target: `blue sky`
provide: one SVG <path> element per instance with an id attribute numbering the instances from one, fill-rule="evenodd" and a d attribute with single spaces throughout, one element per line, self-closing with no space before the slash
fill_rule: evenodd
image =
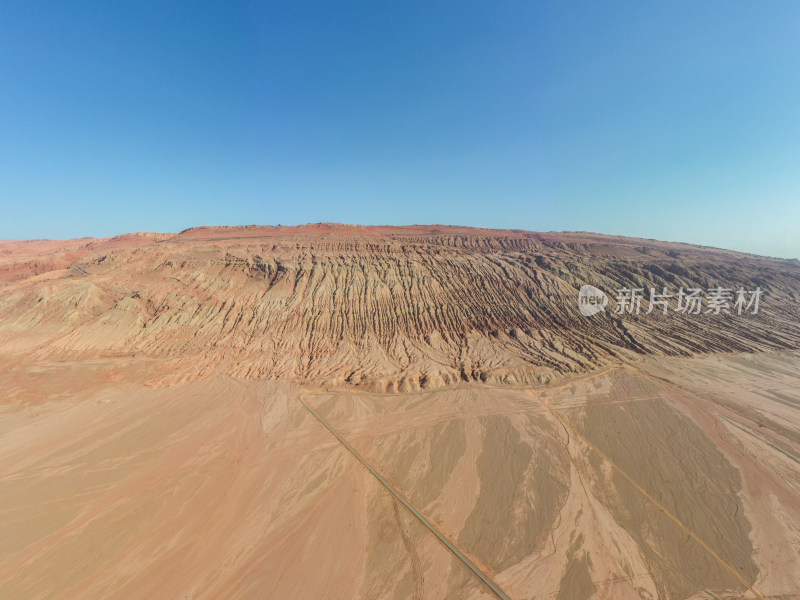
<path id="1" fill-rule="evenodd" d="M 404 2 L 2 2 L 0 14 L 0 238 L 105 236 L 130 231 L 174 231 L 200 224 L 294 224 L 323 221 L 375 224 L 443 223 L 538 230 L 583 230 L 706 244 L 783 257 L 800 257 L 800 3 L 796 2 Z"/>

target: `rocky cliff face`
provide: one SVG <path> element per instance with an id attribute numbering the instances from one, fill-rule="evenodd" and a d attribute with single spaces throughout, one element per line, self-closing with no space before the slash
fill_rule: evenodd
<path id="1" fill-rule="evenodd" d="M 170 375 L 153 380 L 153 385 L 203 377 L 221 369 L 237 377 L 322 382 L 330 385 L 353 384 L 380 391 L 405 391 L 472 381 L 516 384 L 545 382 L 621 359 L 628 361 L 644 355 L 681 355 L 800 347 L 800 263 L 702 247 L 583 233 L 540 233 L 473 229 L 441 226 L 368 227 L 321 224 L 298 227 L 195 228 L 176 234 L 134 234 L 108 239 L 85 239 L 66 242 L 0 242 L 0 353 L 44 358 L 82 358 L 113 355 L 135 355 L 162 359 Z M 684 314 L 674 311 L 646 314 L 650 287 L 675 292 L 680 288 L 759 288 L 763 291 L 758 314 Z M 611 296 L 607 310 L 589 318 L 579 314 L 577 291 L 588 283 Z M 617 289 L 645 288 L 640 314 L 615 314 Z"/>

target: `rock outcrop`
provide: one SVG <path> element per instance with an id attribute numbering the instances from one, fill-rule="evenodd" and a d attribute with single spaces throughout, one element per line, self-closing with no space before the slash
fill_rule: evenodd
<path id="1" fill-rule="evenodd" d="M 439 226 L 379 227 L 317 224 L 298 227 L 199 227 L 176 234 L 130 234 L 107 239 L 85 239 L 62 242 L 0 242 L 0 353 L 59 358 L 119 355 L 149 356 L 169 362 L 172 375 L 153 384 L 204 377 L 220 368 L 239 378 L 322 382 L 329 385 L 356 384 L 376 391 L 408 391 L 470 381 L 510 384 L 541 383 L 617 361 L 648 355 L 684 356 L 713 352 L 800 348 L 800 263 L 690 245 L 581 233 L 540 233 Z M 763 290 L 758 313 L 685 314 L 674 311 L 646 314 L 650 289 L 722 288 Z M 578 311 L 577 291 L 586 283 L 605 291 L 611 299 L 605 311 L 587 318 Z M 645 288 L 640 314 L 616 314 L 615 292 L 620 288 Z"/>

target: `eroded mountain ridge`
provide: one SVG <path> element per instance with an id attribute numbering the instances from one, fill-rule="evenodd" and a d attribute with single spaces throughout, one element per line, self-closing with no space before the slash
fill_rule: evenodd
<path id="1" fill-rule="evenodd" d="M 545 382 L 612 362 L 649 354 L 686 356 L 699 353 L 800 348 L 800 263 L 690 245 L 581 233 L 541 233 L 437 226 L 369 227 L 320 224 L 297 227 L 193 228 L 177 234 L 130 234 L 114 238 L 0 243 L 0 351 L 12 355 L 61 358 L 119 355 L 147 356 L 165 361 L 172 375 L 154 384 L 205 377 L 221 368 L 235 377 L 321 382 L 330 385 L 355 384 L 378 391 L 407 391 L 468 381 L 520 384 Z M 616 314 L 614 297 L 618 288 L 721 288 L 763 290 L 759 314 L 689 314 L 655 311 L 647 315 L 647 293 L 640 314 Z M 605 311 L 591 317 L 581 316 L 576 299 L 580 286 L 588 284 L 605 291 L 611 299 Z"/>

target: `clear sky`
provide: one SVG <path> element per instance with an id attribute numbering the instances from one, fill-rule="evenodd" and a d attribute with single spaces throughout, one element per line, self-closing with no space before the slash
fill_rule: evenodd
<path id="1" fill-rule="evenodd" d="M 107 236 L 130 231 L 174 231 L 201 224 L 293 224 L 322 221 L 374 224 L 439 223 L 538 230 L 583 230 L 706 244 L 783 257 L 800 257 L 800 2 L 692 2 L 374 1 L 327 2 L 11 1 L 0 2 L 0 238 Z"/>

